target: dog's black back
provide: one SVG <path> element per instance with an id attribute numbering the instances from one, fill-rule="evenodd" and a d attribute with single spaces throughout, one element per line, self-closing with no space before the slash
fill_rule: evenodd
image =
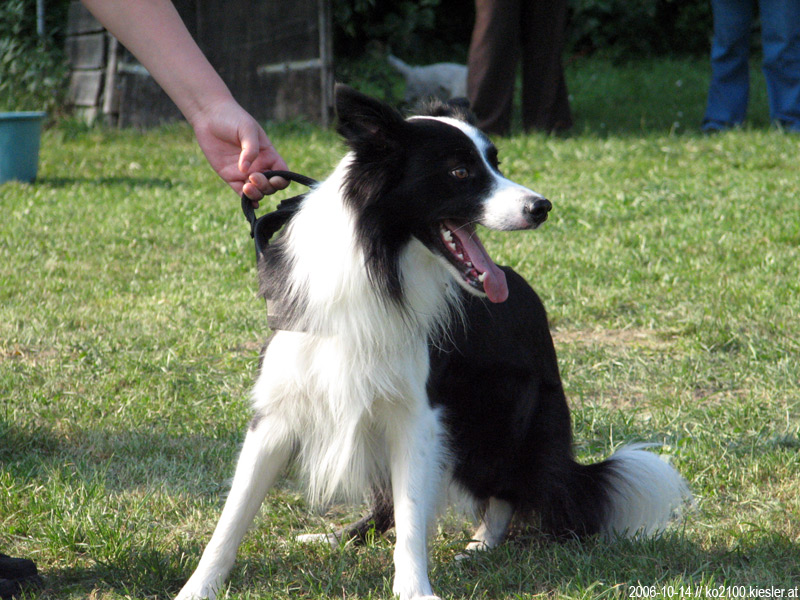
<path id="1" fill-rule="evenodd" d="M 443 407 L 453 456 L 455 479 L 479 500 L 494 497 L 511 502 L 522 512 L 535 512 L 540 516 L 543 529 L 555 535 L 595 533 L 599 530 L 607 501 L 602 482 L 606 462 L 584 467 L 573 461 L 570 415 L 563 390 L 555 352 L 544 307 L 535 291 L 512 269 L 504 267 L 510 291 L 507 302 L 495 304 L 474 297 L 466 298 L 466 319 L 456 323 L 449 339 L 431 345 L 432 368 L 428 386 L 430 402 Z"/>

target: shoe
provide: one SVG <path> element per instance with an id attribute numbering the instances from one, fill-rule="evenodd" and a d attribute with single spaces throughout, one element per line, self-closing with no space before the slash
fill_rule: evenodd
<path id="1" fill-rule="evenodd" d="M 34 562 L 28 559 L 12 558 L 4 554 L 0 554 L 0 599 L 5 600 L 11 600 L 20 594 L 26 588 L 42 586 L 42 582 Z"/>
<path id="2" fill-rule="evenodd" d="M 713 134 L 723 132 L 732 129 L 734 126 L 731 124 L 725 123 L 718 121 L 708 120 L 704 120 L 701 125 L 701 131 L 706 134 Z"/>

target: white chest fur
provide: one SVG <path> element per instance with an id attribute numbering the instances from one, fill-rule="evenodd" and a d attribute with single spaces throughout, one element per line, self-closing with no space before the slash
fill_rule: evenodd
<path id="1" fill-rule="evenodd" d="M 303 301 L 307 333 L 278 331 L 267 350 L 261 373 L 252 394 L 256 415 L 269 415 L 280 429 L 275 435 L 289 435 L 308 482 L 309 498 L 315 502 L 328 502 L 337 490 L 351 496 L 360 494 L 373 478 L 385 476 L 385 439 L 388 431 L 430 409 L 424 389 L 429 371 L 427 340 L 446 324 L 458 297 L 457 286 L 442 263 L 423 244 L 412 238 L 398 257 L 404 296 L 400 302 L 387 297 L 368 277 L 364 254 L 356 239 L 353 215 L 340 198 L 341 168 L 307 198 L 287 230 L 286 246 L 291 268 L 290 286 Z"/>

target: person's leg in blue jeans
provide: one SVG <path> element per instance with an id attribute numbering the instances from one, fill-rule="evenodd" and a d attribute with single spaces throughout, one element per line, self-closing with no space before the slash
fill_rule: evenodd
<path id="1" fill-rule="evenodd" d="M 800 0 L 760 0 L 760 6 L 763 50 L 763 70 L 766 80 L 771 120 L 778 122 L 789 130 L 800 131 Z"/>
<path id="2" fill-rule="evenodd" d="M 754 0 L 712 0 L 713 22 L 713 37 L 711 53 L 711 66 L 712 72 L 706 111 L 702 126 L 705 131 L 719 130 L 742 124 L 745 118 L 749 94 L 749 52 L 751 28 L 754 14 Z"/>

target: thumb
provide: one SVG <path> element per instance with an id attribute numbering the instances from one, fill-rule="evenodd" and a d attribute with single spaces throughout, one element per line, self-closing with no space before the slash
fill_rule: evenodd
<path id="1" fill-rule="evenodd" d="M 244 130 L 240 134 L 241 150 L 238 163 L 238 167 L 241 172 L 247 174 L 254 160 L 258 157 L 260 149 L 260 135 L 261 131 L 259 126 L 254 123 L 250 123 L 245 126 Z"/>

